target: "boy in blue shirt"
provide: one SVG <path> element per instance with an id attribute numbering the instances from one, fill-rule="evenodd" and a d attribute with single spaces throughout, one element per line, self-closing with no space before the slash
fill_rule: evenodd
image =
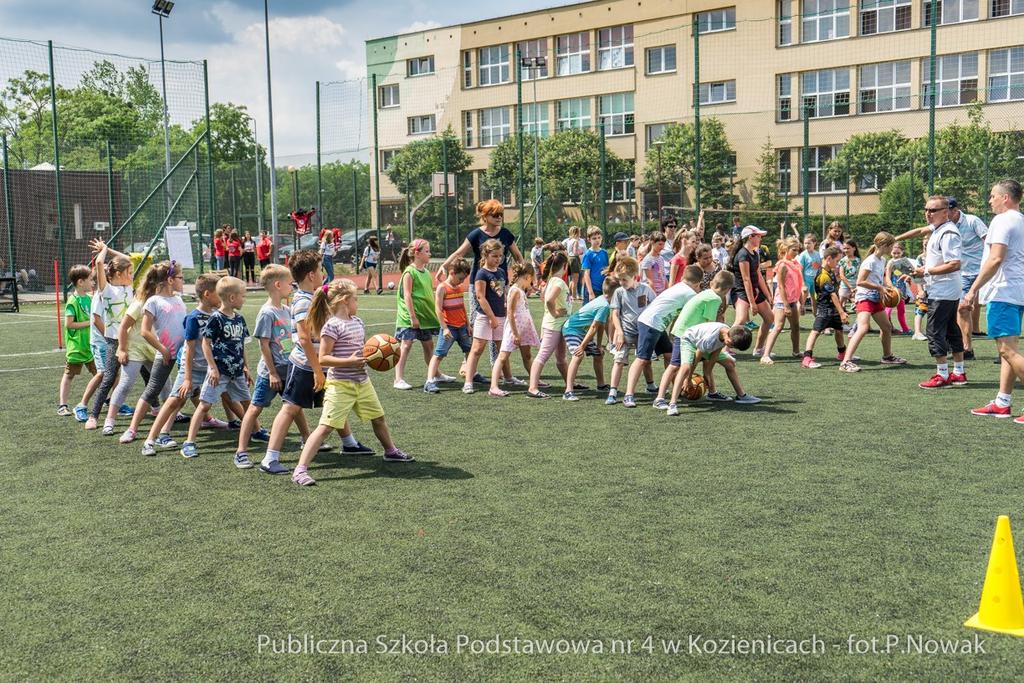
<path id="1" fill-rule="evenodd" d="M 602 292 L 605 273 L 609 265 L 609 256 L 601 247 L 603 236 L 600 228 L 593 226 L 588 229 L 587 235 L 591 246 L 581 260 L 582 280 L 584 284 L 584 300 L 589 301 L 598 298 L 598 294 Z"/>
<path id="2" fill-rule="evenodd" d="M 563 395 L 563 400 L 578 402 L 579 398 L 573 390 L 576 374 L 585 356 L 593 357 L 594 369 L 599 391 L 606 391 L 610 388 L 604 381 L 603 362 L 600 338 L 604 333 L 609 316 L 611 299 L 621 283 L 612 275 L 602 280 L 602 295 L 592 300 L 567 319 L 562 328 L 562 333 L 568 350 L 572 357 L 566 373 L 566 390 Z"/>

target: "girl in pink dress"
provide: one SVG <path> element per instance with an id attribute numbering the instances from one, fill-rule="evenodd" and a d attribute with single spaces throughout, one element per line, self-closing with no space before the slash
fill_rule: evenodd
<path id="1" fill-rule="evenodd" d="M 532 365 L 531 347 L 540 345 L 540 340 L 527 304 L 527 293 L 531 291 L 534 285 L 535 273 L 534 267 L 529 262 L 522 261 L 511 264 L 509 275 L 513 285 L 509 288 L 506 306 L 508 312 L 506 319 L 498 358 L 493 367 L 489 396 L 506 397 L 510 393 L 499 388 L 499 381 L 502 375 L 501 369 L 514 350 L 519 349 L 525 368 L 529 371 Z"/>
<path id="2" fill-rule="evenodd" d="M 774 305 L 774 324 L 768 336 L 760 363 L 767 365 L 774 365 L 771 353 L 785 322 L 789 321 L 794 357 L 800 357 L 800 312 L 807 293 L 804 287 L 802 268 L 796 258 L 803 247 L 795 236 L 776 242 L 779 260 L 776 266 L 776 287 Z"/>

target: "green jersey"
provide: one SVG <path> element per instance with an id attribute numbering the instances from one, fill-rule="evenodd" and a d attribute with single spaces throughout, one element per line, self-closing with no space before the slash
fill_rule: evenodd
<path id="1" fill-rule="evenodd" d="M 428 269 L 420 270 L 411 264 L 405 270 L 403 274 L 410 274 L 412 279 L 412 292 L 413 308 L 416 314 L 420 329 L 438 329 L 440 325 L 435 309 L 433 282 L 433 275 Z M 397 296 L 398 300 L 396 328 L 412 328 L 410 313 L 407 308 L 404 294 L 400 285 Z"/>
<path id="2" fill-rule="evenodd" d="M 93 360 L 93 355 L 90 344 L 90 326 L 76 329 L 65 328 L 66 359 L 68 363 L 86 363 Z M 80 295 L 74 294 L 68 300 L 65 307 L 65 316 L 78 323 L 91 323 L 91 294 Z"/>
<path id="3" fill-rule="evenodd" d="M 699 293 L 688 301 L 683 307 L 671 331 L 672 336 L 681 338 L 686 330 L 698 324 L 716 321 L 722 302 L 721 298 L 712 290 L 708 289 Z"/>

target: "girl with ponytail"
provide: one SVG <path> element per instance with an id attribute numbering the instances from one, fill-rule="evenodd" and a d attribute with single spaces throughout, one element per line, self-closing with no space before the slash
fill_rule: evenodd
<path id="1" fill-rule="evenodd" d="M 431 255 L 429 243 L 423 239 L 414 239 L 402 252 L 399 262 L 399 269 L 402 274 L 397 294 L 398 300 L 395 337 L 401 342 L 399 359 L 395 367 L 395 376 L 393 387 L 400 390 L 407 390 L 413 388 L 404 378 L 404 372 L 412 345 L 416 341 L 421 341 L 425 362 L 428 366 L 434 349 L 433 337 L 441 330 L 435 309 L 433 279 L 427 267 Z"/>
<path id="2" fill-rule="evenodd" d="M 855 329 L 852 333 L 839 369 L 849 373 L 858 372 L 861 368 L 854 362 L 856 358 L 854 354 L 860 342 L 868 332 L 872 318 L 878 324 L 883 352 L 882 364 L 895 365 L 907 364 L 907 360 L 893 355 L 891 341 L 892 327 L 881 301 L 881 294 L 885 286 L 885 258 L 890 256 L 896 241 L 893 235 L 884 231 L 877 234 L 869 251 L 860 266 L 857 277 L 855 298 L 857 318 Z"/>

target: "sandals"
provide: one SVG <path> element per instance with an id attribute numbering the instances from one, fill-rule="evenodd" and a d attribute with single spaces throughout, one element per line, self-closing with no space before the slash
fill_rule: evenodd
<path id="1" fill-rule="evenodd" d="M 308 471 L 303 470 L 302 472 L 297 471 L 292 474 L 292 481 L 301 486 L 308 486 L 315 485 L 316 481 L 309 475 Z"/>
<path id="2" fill-rule="evenodd" d="M 537 399 L 547 399 L 549 398 L 548 394 L 544 393 L 540 391 L 534 392 L 528 391 L 524 393 L 527 397 Z"/>
<path id="3" fill-rule="evenodd" d="M 488 390 L 488 396 L 492 397 L 501 398 L 508 397 L 510 394 L 510 392 L 502 390 L 493 391 L 495 390 Z"/>

